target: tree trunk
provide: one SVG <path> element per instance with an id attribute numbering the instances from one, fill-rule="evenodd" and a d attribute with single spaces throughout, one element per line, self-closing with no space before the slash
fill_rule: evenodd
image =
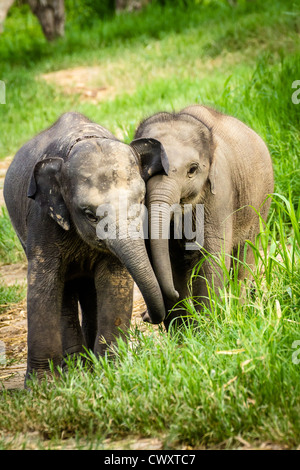
<path id="1" fill-rule="evenodd" d="M 48 41 L 51 41 L 60 36 L 64 36 L 65 13 L 64 4 L 64 0 L 28 0 L 28 4 L 29 4 L 32 11 L 37 17 L 42 27 L 43 32 Z"/>
<path id="2" fill-rule="evenodd" d="M 3 25 L 8 12 L 10 8 L 14 2 L 14 0 L 0 0 L 0 34 L 3 30 Z"/>

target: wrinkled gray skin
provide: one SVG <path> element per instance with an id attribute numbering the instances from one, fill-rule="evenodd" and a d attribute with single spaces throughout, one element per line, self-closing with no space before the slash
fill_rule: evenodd
<path id="1" fill-rule="evenodd" d="M 177 114 L 159 113 L 142 122 L 136 132 L 135 138 L 152 138 L 161 143 L 160 152 L 169 163 L 169 175 L 157 175 L 150 178 L 147 184 L 147 203 L 150 215 L 150 222 L 156 214 L 151 208 L 152 204 L 166 203 L 170 205 L 177 204 L 192 204 L 194 212 L 196 204 L 204 204 L 204 248 L 206 252 L 218 255 L 222 250 L 224 254 L 238 256 L 243 261 L 246 240 L 254 241 L 255 236 L 259 233 L 259 220 L 254 209 L 260 210 L 261 216 L 266 219 L 270 204 L 267 195 L 273 192 L 273 173 L 271 159 L 266 145 L 256 133 L 240 121 L 200 105 L 186 107 Z M 170 241 L 164 239 L 150 240 L 153 267 L 163 293 L 167 310 L 171 309 L 176 302 L 189 296 L 187 285 L 192 269 L 203 256 L 202 251 L 185 251 L 185 240 L 175 240 L 171 237 Z M 198 278 L 193 284 L 193 296 L 201 298 L 197 309 L 201 309 L 201 303 L 208 304 L 206 279 L 211 286 L 213 274 L 216 293 L 222 284 L 223 275 L 219 279 L 217 266 L 205 261 L 200 272 L 205 279 Z M 180 324 L 180 313 L 187 313 L 174 310 L 165 321 L 167 329 L 172 320 L 179 316 L 176 322 Z M 248 248 L 246 258 L 247 263 L 253 263 L 253 252 Z M 232 261 L 230 256 L 225 256 L 227 269 L 230 269 Z M 247 273 L 240 269 L 239 278 L 244 279 Z M 164 217 L 167 223 L 173 223 L 168 213 Z M 156 141 L 153 153 L 158 151 Z"/>
<path id="2" fill-rule="evenodd" d="M 81 352 L 84 346 L 101 355 L 117 335 L 129 326 L 132 310 L 133 288 L 133 278 L 140 289 L 148 308 L 146 320 L 159 324 L 165 315 L 162 295 L 148 258 L 143 239 L 101 240 L 96 235 L 97 216 L 96 212 L 99 205 L 118 201 L 118 194 L 126 192 L 129 205 L 142 203 L 145 195 L 145 182 L 150 175 L 162 170 L 161 161 L 145 162 L 138 154 L 138 147 L 145 145 L 146 141 L 136 142 L 135 148 L 120 142 L 106 129 L 77 113 L 66 113 L 52 126 L 25 144 L 17 153 L 7 173 L 4 189 L 5 201 L 14 227 L 28 258 L 28 361 L 26 379 L 34 372 L 40 377 L 49 369 L 49 358 L 56 365 L 60 364 L 62 357 Z M 78 301 L 82 312 L 82 328 L 78 317 Z"/>

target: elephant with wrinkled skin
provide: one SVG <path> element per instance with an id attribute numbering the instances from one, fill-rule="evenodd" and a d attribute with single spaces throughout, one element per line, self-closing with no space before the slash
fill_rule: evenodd
<path id="1" fill-rule="evenodd" d="M 4 197 L 11 220 L 28 259 L 28 287 L 27 298 L 28 320 L 28 361 L 25 381 L 34 372 L 39 378 L 49 371 L 49 360 L 59 366 L 64 356 L 80 353 L 85 346 L 101 356 L 116 336 L 129 327 L 132 310 L 134 280 L 142 293 L 152 322 L 159 323 L 164 319 L 165 313 L 161 291 L 149 261 L 143 238 L 120 237 L 99 239 L 97 232 L 98 217 L 97 208 L 126 195 L 129 204 L 142 204 L 145 194 L 145 183 L 151 174 L 164 171 L 160 160 L 148 161 L 138 155 L 138 142 L 134 147 L 122 143 L 107 130 L 79 113 L 65 113 L 48 129 L 42 132 L 27 143 L 19 150 L 7 172 L 4 188 Z M 82 325 L 79 320 L 78 304 L 82 312 Z M 123 224 L 132 222 L 129 217 Z M 117 225 L 117 232 L 123 228 Z"/>
<path id="2" fill-rule="evenodd" d="M 168 175 L 155 175 L 147 181 L 147 203 L 151 228 L 152 222 L 159 220 L 157 211 L 164 205 L 180 204 L 183 212 L 185 204 L 191 204 L 194 216 L 197 204 L 204 204 L 204 250 L 185 251 L 185 240 L 150 237 L 152 263 L 163 294 L 167 312 L 177 303 L 190 295 L 187 286 L 192 269 L 203 257 L 203 252 L 218 256 L 221 252 L 225 253 L 226 267 L 230 269 L 233 259 L 231 255 L 250 264 L 254 262 L 252 249 L 245 250 L 246 240 L 254 241 L 255 237 L 259 232 L 259 218 L 256 211 L 260 211 L 261 216 L 266 219 L 270 205 L 270 199 L 266 197 L 273 192 L 273 172 L 271 158 L 265 143 L 254 131 L 237 119 L 201 105 L 192 105 L 176 113 L 160 112 L 144 120 L 136 130 L 135 139 L 150 138 L 156 143 L 148 150 L 148 154 L 159 154 L 169 165 Z M 201 267 L 200 276 L 195 278 L 192 295 L 202 300 L 196 308 L 201 310 L 200 304 L 208 304 L 207 293 L 207 284 L 212 285 L 213 278 L 216 293 L 223 283 L 223 277 L 216 263 L 206 259 Z M 176 323 L 180 324 L 186 311 L 174 310 L 167 315 L 165 322 L 166 328 L 177 317 Z M 170 226 L 175 223 L 168 211 L 161 215 L 164 223 Z M 239 279 L 246 278 L 246 270 L 239 269 Z"/>

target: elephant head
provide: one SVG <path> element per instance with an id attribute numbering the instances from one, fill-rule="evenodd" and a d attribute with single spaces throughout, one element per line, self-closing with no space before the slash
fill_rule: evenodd
<path id="1" fill-rule="evenodd" d="M 142 138 L 150 138 L 155 139 L 155 145 L 150 146 L 147 152 L 152 154 L 151 158 L 155 160 L 162 154 L 169 163 L 168 174 L 155 175 L 148 180 L 147 187 L 147 204 L 149 212 L 150 227 L 154 228 L 156 223 L 160 223 L 160 227 L 170 226 L 170 207 L 178 203 L 184 211 L 184 204 L 194 204 L 204 202 L 204 196 L 208 193 L 212 195 L 216 194 L 215 179 L 215 164 L 212 134 L 211 130 L 199 120 L 189 114 L 183 113 L 174 114 L 166 113 L 159 113 L 143 121 L 137 130 L 132 145 Z M 161 235 L 157 229 L 159 236 L 155 237 L 150 236 L 151 253 L 154 270 L 164 295 L 172 301 L 178 300 L 179 295 L 174 286 L 170 258 L 168 237 Z M 160 215 L 156 212 L 160 210 Z"/>
<path id="2" fill-rule="evenodd" d="M 135 231 L 136 236 L 131 237 L 127 229 L 133 224 L 143 226 L 143 213 L 130 213 L 124 214 L 120 208 L 125 199 L 130 210 L 133 204 L 142 208 L 145 196 L 145 183 L 149 176 L 164 171 L 163 163 L 159 158 L 149 162 L 145 151 L 140 158 L 134 147 L 110 138 L 94 137 L 77 141 L 66 158 L 52 157 L 41 160 L 35 166 L 29 187 L 28 196 L 36 200 L 60 226 L 64 231 L 75 230 L 82 241 L 86 243 L 93 249 L 112 253 L 120 259 L 134 279 L 144 298 L 148 308 L 145 320 L 154 323 L 159 323 L 164 319 L 165 313 L 164 304 L 160 288 L 150 263 L 142 234 Z M 98 227 L 105 218 L 104 231 L 100 237 Z M 110 225 L 114 229 L 105 236 L 105 227 L 109 229 Z"/>

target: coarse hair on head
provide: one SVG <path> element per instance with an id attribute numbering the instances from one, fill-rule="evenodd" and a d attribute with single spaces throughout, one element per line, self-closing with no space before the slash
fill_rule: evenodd
<path id="1" fill-rule="evenodd" d="M 159 112 L 143 120 L 139 125 L 135 133 L 135 139 L 141 138 L 149 127 L 153 125 L 163 123 L 161 124 L 176 122 L 180 122 L 190 123 L 194 127 L 196 131 L 193 139 L 191 143 L 197 148 L 201 146 L 205 146 L 209 148 L 211 156 L 213 147 L 214 149 L 213 139 L 213 135 L 211 129 L 204 123 L 198 118 L 188 113 L 184 112 L 170 112 L 162 111 L 164 112 Z"/>

